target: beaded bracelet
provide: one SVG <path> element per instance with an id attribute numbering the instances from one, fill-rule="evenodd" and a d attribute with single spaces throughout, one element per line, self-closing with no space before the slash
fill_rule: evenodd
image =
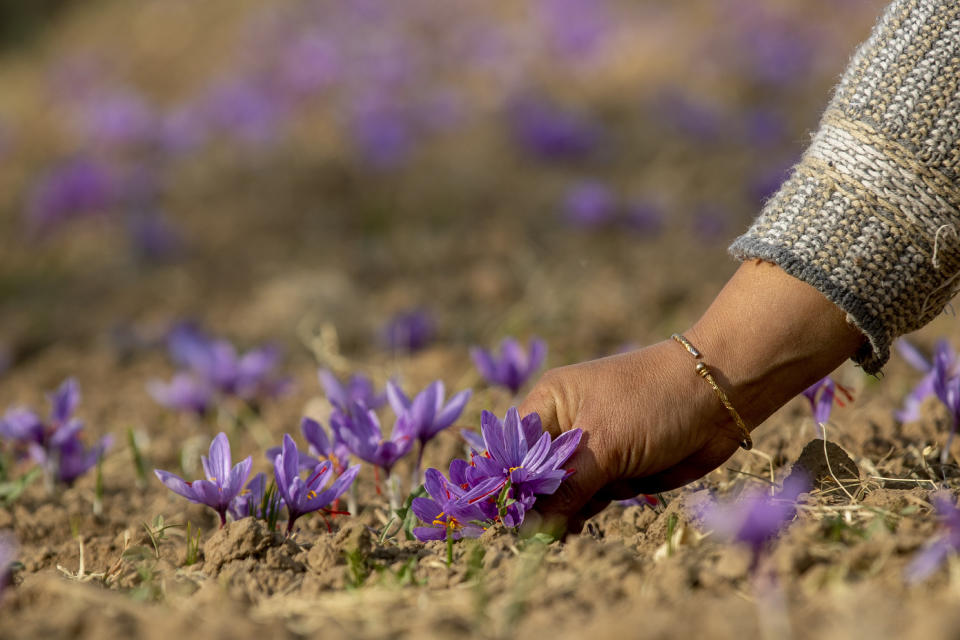
<path id="1" fill-rule="evenodd" d="M 753 445 L 752 439 L 748 428 L 730 401 L 727 395 L 716 381 L 712 373 L 705 363 L 697 362 L 695 369 L 696 373 L 705 380 L 713 389 L 721 403 L 730 414 L 740 431 L 740 446 L 746 450 L 750 450 Z M 680 344 L 696 359 L 702 358 L 701 352 L 692 345 L 686 337 L 680 334 L 675 333 L 670 337 Z"/>

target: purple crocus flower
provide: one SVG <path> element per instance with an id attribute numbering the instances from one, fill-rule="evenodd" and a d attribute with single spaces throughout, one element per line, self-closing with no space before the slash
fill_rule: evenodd
<path id="1" fill-rule="evenodd" d="M 530 342 L 529 351 L 525 352 L 516 340 L 512 338 L 506 338 L 500 343 L 499 358 L 483 348 L 471 348 L 471 356 L 477 368 L 483 377 L 491 384 L 505 386 L 515 395 L 525 383 L 541 366 L 545 360 L 547 348 L 545 342 L 539 339 L 534 339 Z"/>
<path id="2" fill-rule="evenodd" d="M 169 489 L 195 503 L 204 504 L 214 509 L 219 514 L 221 528 L 226 522 L 226 514 L 232 502 L 242 490 L 252 468 L 252 457 L 248 457 L 231 467 L 232 463 L 230 445 L 225 433 L 221 432 L 212 441 L 209 450 L 209 456 L 200 456 L 206 479 L 188 482 L 176 475 L 163 470 L 155 469 L 155 474 Z"/>
<path id="3" fill-rule="evenodd" d="M 433 382 L 411 400 L 404 393 L 400 386 L 391 381 L 387 383 L 387 399 L 399 419 L 406 415 L 409 422 L 408 429 L 424 445 L 441 431 L 451 426 L 461 414 L 472 393 L 470 389 L 461 391 L 453 395 L 448 402 L 444 405 L 445 387 L 442 381 L 438 380 Z"/>
<path id="4" fill-rule="evenodd" d="M 583 228 L 595 228 L 600 227 L 611 222 L 616 214 L 617 204 L 615 194 L 605 185 L 595 181 L 586 181 L 575 185 L 568 190 L 564 198 L 562 209 L 565 220 L 572 225 Z"/>
<path id="5" fill-rule="evenodd" d="M 465 492 L 463 488 L 447 480 L 440 471 L 433 469 L 426 470 L 424 486 L 430 498 L 418 497 L 412 501 L 411 507 L 415 515 L 429 526 L 413 528 L 413 534 L 421 541 L 446 539 L 448 535 L 455 539 L 466 537 L 479 537 L 492 520 L 475 504 L 463 499 Z"/>
<path id="6" fill-rule="evenodd" d="M 593 152 L 600 142 L 601 132 L 600 127 L 594 122 L 579 114 L 566 110 L 548 101 L 527 96 L 513 101 L 508 108 L 508 115 L 513 135 L 517 142 L 532 154 L 548 160 L 559 160 L 580 158 Z"/>
<path id="7" fill-rule="evenodd" d="M 198 378 L 192 373 L 178 373 L 168 382 L 153 380 L 148 383 L 148 391 L 153 399 L 159 404 L 173 410 L 192 413 L 202 417 L 207 414 L 214 402 L 212 390 L 206 382 Z"/>
<path id="8" fill-rule="evenodd" d="M 0 436 L 13 442 L 15 446 L 25 450 L 31 459 L 45 470 L 51 481 L 72 485 L 74 481 L 95 465 L 112 444 L 112 439 L 109 435 L 102 438 L 92 447 L 86 447 L 80 437 L 85 423 L 72 416 L 80 401 L 80 391 L 75 379 L 69 378 L 48 397 L 51 407 L 49 419 L 45 422 L 30 409 L 18 407 L 8 410 L 0 421 Z"/>
<path id="9" fill-rule="evenodd" d="M 755 490 L 746 492 L 735 501 L 724 503 L 712 502 L 705 507 L 700 514 L 706 526 L 713 530 L 718 537 L 727 541 L 744 544 L 752 551 L 753 557 L 752 569 L 755 569 L 762 549 L 795 516 L 797 500 L 801 494 L 809 490 L 809 482 L 801 476 L 791 475 L 774 497 L 764 490 Z"/>
<path id="10" fill-rule="evenodd" d="M 388 476 L 396 462 L 410 451 L 417 436 L 411 422 L 398 419 L 389 439 L 384 437 L 379 420 L 372 409 L 368 409 L 361 404 L 354 402 L 350 408 L 349 412 L 335 411 L 330 418 L 331 428 L 336 438 L 343 442 L 352 454 L 361 459 L 382 468 Z"/>
<path id="11" fill-rule="evenodd" d="M 0 532 L 0 596 L 2 596 L 4 590 L 12 584 L 12 564 L 16 560 L 18 552 L 18 546 L 12 533 L 4 532 Z"/>
<path id="12" fill-rule="evenodd" d="M 341 383 L 331 371 L 322 368 L 317 374 L 329 402 L 338 410 L 345 413 L 350 410 L 351 406 L 357 403 L 368 409 L 378 409 L 386 403 L 387 399 L 384 393 L 377 393 L 371 380 L 361 374 L 353 374 L 346 384 Z"/>
<path id="13" fill-rule="evenodd" d="M 828 423 L 834 402 L 843 407 L 843 401 L 835 395 L 838 390 L 848 401 L 852 401 L 852 394 L 848 389 L 834 382 L 828 375 L 809 387 L 801 393 L 809 401 L 818 432 L 819 437 L 823 438 L 823 430 L 822 425 Z"/>
<path id="14" fill-rule="evenodd" d="M 401 165 L 408 157 L 412 151 L 416 142 L 416 134 L 402 105 L 397 104 L 392 96 L 370 95 L 358 101 L 354 106 L 349 129 L 353 132 L 354 141 L 364 160 L 376 169 L 390 169 Z"/>
<path id="15" fill-rule="evenodd" d="M 905 572 L 907 580 L 912 583 L 920 582 L 930 576 L 944 561 L 950 554 L 960 550 L 960 509 L 957 508 L 955 498 L 949 491 L 944 490 L 935 493 L 932 500 L 940 519 L 942 531 L 938 536 L 933 539 L 918 553 L 907 567 Z"/>
<path id="16" fill-rule="evenodd" d="M 332 443 L 320 423 L 308 417 L 304 417 L 301 421 L 301 432 L 309 446 L 309 452 L 299 451 L 301 470 L 311 470 L 324 460 L 328 460 L 333 463 L 335 473 L 342 474 L 349 462 L 350 451 L 344 443 L 335 438 Z M 268 459 L 272 461 L 282 453 L 282 447 L 271 447 L 266 454 Z"/>
<path id="17" fill-rule="evenodd" d="M 288 520 L 287 533 L 292 532 L 295 521 L 302 515 L 323 509 L 336 500 L 350 487 L 360 469 L 359 465 L 352 466 L 334 480 L 328 489 L 321 491 L 333 474 L 333 464 L 329 461 L 324 461 L 315 467 L 305 482 L 300 476 L 300 456 L 296 444 L 289 435 L 285 433 L 281 454 L 274 459 L 274 471 L 279 493 L 288 510 Z"/>
<path id="18" fill-rule="evenodd" d="M 928 397 L 936 394 L 934 387 L 934 378 L 944 380 L 957 373 L 957 357 L 955 352 L 948 342 L 944 340 L 938 341 L 935 346 L 933 362 L 929 361 L 920 351 L 902 337 L 894 343 L 902 357 L 912 366 L 925 375 L 905 398 L 903 408 L 895 412 L 896 418 L 901 422 L 908 422 L 920 419 L 920 408 L 924 400 Z"/>
<path id="19" fill-rule="evenodd" d="M 99 144 L 123 146 L 136 145 L 151 141 L 154 137 L 156 125 L 156 118 L 150 107 L 144 99 L 131 90 L 122 90 L 92 96 L 83 106 L 81 113 L 81 128 L 89 140 Z"/>
<path id="20" fill-rule="evenodd" d="M 395 314 L 382 330 L 382 339 L 387 348 L 393 351 L 399 351 L 412 353 L 420 350 L 427 346 L 434 338 L 436 329 L 434 319 L 424 310 L 419 309 Z"/>
<path id="21" fill-rule="evenodd" d="M 209 387 L 223 394 L 250 400 L 281 395 L 289 389 L 289 380 L 275 376 L 275 370 L 279 364 L 280 354 L 278 349 L 269 345 L 252 349 L 241 355 L 230 341 L 213 338 L 191 323 L 184 323 L 172 329 L 167 339 L 169 353 L 175 363 L 190 370 Z"/>
<path id="22" fill-rule="evenodd" d="M 494 414 L 484 411 L 481 417 L 481 430 L 485 448 L 483 452 L 474 451 L 471 455 L 471 464 L 476 467 L 478 476 L 495 479 L 499 482 L 490 486 L 479 484 L 471 490 L 470 499 L 475 500 L 489 496 L 509 482 L 515 508 L 503 522 L 508 526 L 518 526 L 523 518 L 524 512 L 533 506 L 535 495 L 550 495 L 558 489 L 562 481 L 573 472 L 561 467 L 575 451 L 580 441 L 582 433 L 581 429 L 573 429 L 553 439 L 549 433 L 542 430 L 539 416 L 534 413 L 521 418 L 515 407 L 508 410 L 504 420 L 500 421 Z"/>

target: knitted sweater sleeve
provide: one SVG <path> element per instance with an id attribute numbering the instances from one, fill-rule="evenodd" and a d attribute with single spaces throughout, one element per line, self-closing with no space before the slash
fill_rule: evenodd
<path id="1" fill-rule="evenodd" d="M 846 313 L 848 319 L 869 339 L 854 358 L 868 373 L 876 373 L 888 359 L 892 340 L 922 326 L 940 313 L 960 287 L 960 26 L 960 0 L 895 0 L 853 57 L 806 152 L 778 193 L 768 201 L 750 229 L 733 243 L 729 250 L 737 259 L 760 259 L 778 264 L 786 272 L 814 286 Z"/>

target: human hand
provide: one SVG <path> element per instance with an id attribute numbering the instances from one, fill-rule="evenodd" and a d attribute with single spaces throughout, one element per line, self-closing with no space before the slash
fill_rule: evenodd
<path id="1" fill-rule="evenodd" d="M 741 435 L 709 385 L 694 372 L 696 361 L 679 343 L 668 340 L 637 351 L 547 371 L 520 406 L 521 415 L 538 412 L 544 427 L 554 435 L 576 427 L 583 430 L 582 444 L 567 465 L 576 471 L 553 495 L 539 499 L 537 509 L 546 528 L 578 531 L 586 520 L 614 500 L 672 489 L 697 479 L 720 465 L 735 452 Z M 698 323 L 686 333 L 747 424 L 754 428 L 784 403 L 852 355 L 863 341 L 862 334 L 846 323 L 843 313 L 813 288 L 767 263 L 744 263 Z"/>

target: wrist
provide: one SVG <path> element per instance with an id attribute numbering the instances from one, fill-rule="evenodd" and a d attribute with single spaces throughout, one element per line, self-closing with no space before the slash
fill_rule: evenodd
<path id="1" fill-rule="evenodd" d="M 813 287 L 783 272 L 778 266 L 767 263 L 747 262 L 740 267 L 703 316 L 685 335 L 704 355 L 704 361 L 750 428 L 754 428 L 786 402 L 817 380 L 828 374 L 854 353 L 863 341 L 863 335 L 846 321 L 844 313 Z"/>

